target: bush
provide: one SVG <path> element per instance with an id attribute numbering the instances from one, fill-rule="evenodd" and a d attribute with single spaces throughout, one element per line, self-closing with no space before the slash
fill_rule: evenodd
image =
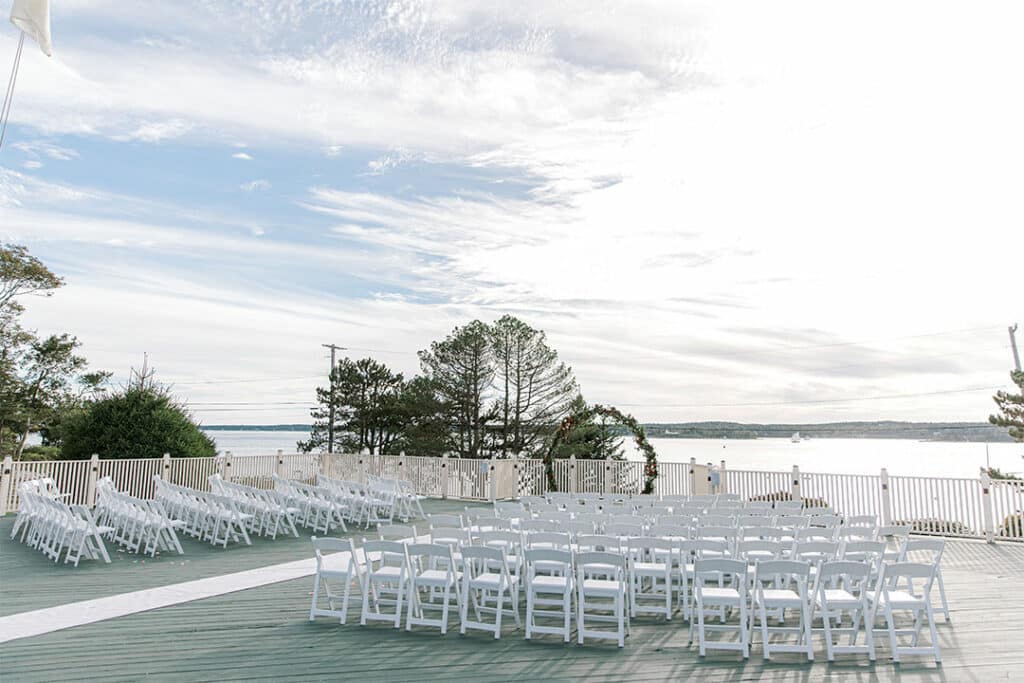
<path id="1" fill-rule="evenodd" d="M 891 524 L 901 526 L 910 526 L 912 533 L 935 534 L 961 536 L 968 536 L 973 535 L 971 529 L 967 525 L 957 521 L 951 520 L 945 520 L 938 518 L 920 518 L 911 520 L 894 520 Z"/>
<path id="2" fill-rule="evenodd" d="M 60 459 L 61 453 L 61 449 L 55 446 L 39 445 L 28 446 L 22 451 L 21 461 L 47 461 Z"/>
<path id="3" fill-rule="evenodd" d="M 1006 537 L 1019 539 L 1024 537 L 1024 513 L 1018 512 L 1007 516 L 1003 522 L 1001 534 Z"/>
<path id="4" fill-rule="evenodd" d="M 62 459 L 88 459 L 95 452 L 102 458 L 137 458 L 160 457 L 165 453 L 170 453 L 172 457 L 211 457 L 216 455 L 215 442 L 202 432 L 184 407 L 176 403 L 164 389 L 129 387 L 116 394 L 88 404 L 82 409 L 64 417 L 61 425 Z"/>

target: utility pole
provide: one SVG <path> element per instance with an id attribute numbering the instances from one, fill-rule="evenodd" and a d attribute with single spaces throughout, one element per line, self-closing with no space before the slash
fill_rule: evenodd
<path id="1" fill-rule="evenodd" d="M 329 375 L 330 387 L 329 419 L 328 432 L 328 453 L 333 453 L 335 410 L 335 403 L 334 399 L 335 385 L 333 374 L 336 364 L 336 351 L 343 351 L 348 349 L 332 344 L 322 344 L 323 347 L 329 348 L 331 352 L 330 361 L 330 371 Z"/>
<path id="2" fill-rule="evenodd" d="M 1008 328 L 1013 355 L 1014 357 L 1015 367 L 1018 372 L 1022 370 L 1020 358 L 1019 356 L 1015 338 L 1015 333 L 1017 330 L 1018 326 L 1016 323 Z"/>

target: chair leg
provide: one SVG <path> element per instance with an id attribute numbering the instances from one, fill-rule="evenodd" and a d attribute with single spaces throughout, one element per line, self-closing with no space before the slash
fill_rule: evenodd
<path id="1" fill-rule="evenodd" d="M 320 581 L 320 576 L 318 572 L 314 578 L 314 587 L 309 616 L 309 621 L 314 621 L 314 615 L 317 605 Z"/>

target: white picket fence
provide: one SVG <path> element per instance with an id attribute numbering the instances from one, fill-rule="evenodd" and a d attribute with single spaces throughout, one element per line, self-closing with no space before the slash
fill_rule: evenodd
<path id="1" fill-rule="evenodd" d="M 18 484 L 34 478 L 53 478 L 69 503 L 94 505 L 96 480 L 109 475 L 118 489 L 140 497 L 153 497 L 153 474 L 173 483 L 206 490 L 209 476 L 217 472 L 224 479 L 262 488 L 272 488 L 272 475 L 312 482 L 318 474 L 364 482 L 369 475 L 410 480 L 419 494 L 431 497 L 491 501 L 556 491 L 632 495 L 643 491 L 643 462 L 564 459 L 553 462 L 551 481 L 541 460 L 499 460 L 351 454 L 277 454 L 270 455 L 131 459 L 33 462 L 3 461 L 0 482 L 0 515 L 18 508 Z M 889 476 L 884 469 L 877 476 L 802 472 L 796 466 L 790 471 L 731 470 L 724 463 L 714 469 L 692 461 L 688 463 L 659 463 L 655 489 L 657 495 L 732 493 L 747 499 L 799 499 L 810 505 L 827 505 L 846 515 L 875 514 L 883 524 L 910 523 L 917 533 L 1008 540 L 1024 540 L 1024 482 L 1007 480 Z"/>

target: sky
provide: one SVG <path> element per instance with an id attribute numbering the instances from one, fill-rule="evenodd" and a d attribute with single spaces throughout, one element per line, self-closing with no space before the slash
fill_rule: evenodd
<path id="1" fill-rule="evenodd" d="M 27 324 L 43 333 L 71 331 L 94 368 L 110 369 L 121 382 L 144 358 L 206 424 L 302 423 L 329 366 L 323 343 L 335 343 L 411 375 L 418 371 L 417 352 L 465 322 L 512 314 L 545 331 L 590 401 L 617 405 L 645 421 L 985 420 L 995 388 L 1008 388 L 1012 358 L 1006 326 L 1024 320 L 1020 258 L 1024 250 L 1024 90 L 1020 86 L 1024 8 L 1019 2 L 721 2 L 417 0 L 201 1 L 61 0 L 52 6 L 53 58 L 27 44 L 0 164 L 0 239 L 25 245 L 68 282 L 54 297 L 28 301 Z M 0 26 L 0 71 L 13 61 L 18 32 Z"/>

